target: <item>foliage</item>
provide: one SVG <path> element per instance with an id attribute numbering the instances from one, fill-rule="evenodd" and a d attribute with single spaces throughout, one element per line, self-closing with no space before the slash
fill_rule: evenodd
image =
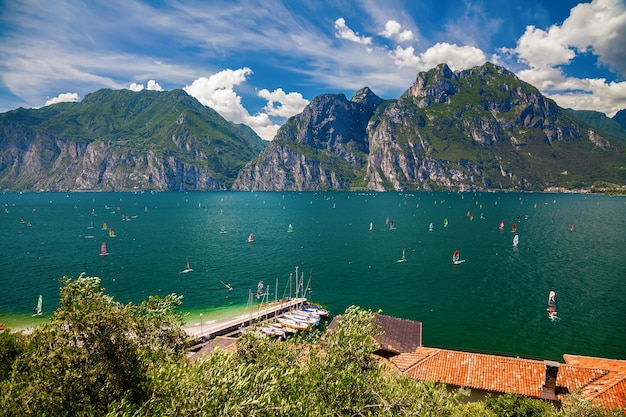
<path id="1" fill-rule="evenodd" d="M 13 361 L 10 378 L 2 382 L 2 397 L 0 401 L 0 415 L 102 415 L 111 402 L 123 399 L 133 404 L 139 404 L 146 400 L 148 372 L 153 363 L 174 360 L 180 357 L 184 341 L 180 318 L 174 312 L 174 308 L 180 304 L 180 297 L 172 295 L 162 298 L 152 298 L 140 305 L 123 305 L 104 293 L 99 278 L 81 276 L 75 280 L 63 277 L 59 307 L 55 312 L 49 324 L 40 325 L 26 338 L 23 352 Z"/>
<path id="2" fill-rule="evenodd" d="M 500 416 L 594 417 L 621 415 L 591 405 L 577 393 L 567 398 L 562 409 L 555 409 L 550 403 L 515 395 L 490 396 L 483 402 L 463 403 L 466 390 L 451 391 L 441 384 L 416 381 L 396 371 L 372 355 L 377 347 L 374 337 L 380 330 L 373 326 L 374 312 L 352 306 L 347 309 L 335 327 L 322 334 L 316 332 L 282 342 L 257 336 L 255 332 L 246 332 L 239 338 L 234 354 L 217 349 L 192 364 L 182 356 L 180 317 L 175 311 L 181 299 L 177 296 L 153 297 L 138 305 L 119 303 L 103 292 L 98 278 L 80 276 L 77 280 L 63 278 L 60 305 L 50 323 L 41 325 L 30 335 L 0 333 L 0 358 L 4 360 L 0 382 L 0 416 L 98 416 L 119 417 L 166 416 L 409 416 L 491 417 Z"/>

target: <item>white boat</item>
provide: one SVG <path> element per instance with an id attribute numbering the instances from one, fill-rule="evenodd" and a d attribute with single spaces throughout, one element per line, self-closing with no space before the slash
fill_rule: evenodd
<path id="1" fill-rule="evenodd" d="M 284 330 L 280 328 L 267 325 L 269 326 L 263 326 L 258 329 L 263 335 L 277 337 L 284 338 L 286 335 Z"/>
<path id="2" fill-rule="evenodd" d="M 310 324 L 315 326 L 319 325 L 320 320 L 320 316 L 316 314 L 310 314 L 306 312 L 302 311 L 293 311 L 285 314 L 284 313 L 284 317 L 294 319 L 294 320 Z"/>
<path id="3" fill-rule="evenodd" d="M 306 312 L 316 314 L 321 317 L 327 317 L 331 314 L 328 310 L 321 308 L 318 306 L 309 306 L 307 307 L 303 307 L 302 310 Z"/>
<path id="4" fill-rule="evenodd" d="M 286 317 L 279 317 L 277 320 L 278 323 L 289 328 L 300 331 L 308 329 L 311 326 L 307 323 L 302 322 Z"/>
<path id="5" fill-rule="evenodd" d="M 465 260 L 461 260 L 460 257 L 459 251 L 457 250 L 455 250 L 452 257 L 452 263 L 456 265 L 457 264 L 459 264 L 465 262 Z"/>
<path id="6" fill-rule="evenodd" d="M 226 283 L 225 282 L 220 280 L 220 283 L 225 286 L 225 288 L 229 291 L 233 290 L 232 289 L 232 286 L 230 284 Z"/>
<path id="7" fill-rule="evenodd" d="M 293 229 L 292 224 L 289 224 L 288 227 L 288 233 L 292 233 L 293 231 Z"/>
<path id="8" fill-rule="evenodd" d="M 187 273 L 193 271 L 193 270 L 190 266 L 188 259 L 186 261 L 186 265 L 185 269 L 180 272 L 182 273 Z"/>
<path id="9" fill-rule="evenodd" d="M 39 295 L 38 300 L 36 307 L 33 308 L 33 312 L 34 312 L 33 316 L 41 316 L 42 314 L 42 295 Z"/>
<path id="10" fill-rule="evenodd" d="M 431 222 L 429 225 L 429 231 L 430 231 L 432 232 L 434 227 L 433 223 Z"/>
<path id="11" fill-rule="evenodd" d="M 519 240 L 519 236 L 516 234 L 513 239 L 513 246 L 516 247 L 518 246 Z"/>

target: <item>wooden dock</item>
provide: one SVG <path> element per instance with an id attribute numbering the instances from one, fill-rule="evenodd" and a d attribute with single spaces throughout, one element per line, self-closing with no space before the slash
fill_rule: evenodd
<path id="1" fill-rule="evenodd" d="M 229 335 L 239 333 L 243 329 L 257 322 L 280 316 L 291 309 L 306 302 L 306 298 L 291 298 L 252 307 L 253 311 L 233 318 L 214 320 L 204 323 L 201 321 L 200 325 L 186 326 L 186 331 L 193 339 L 209 340 L 219 336 Z"/>

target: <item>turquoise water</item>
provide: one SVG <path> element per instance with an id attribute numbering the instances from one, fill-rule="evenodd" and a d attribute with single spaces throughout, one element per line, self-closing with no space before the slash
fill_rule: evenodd
<path id="1" fill-rule="evenodd" d="M 243 309 L 260 279 L 270 286 L 270 297 L 289 295 L 289 276 L 298 266 L 312 290 L 308 297 L 338 314 L 351 304 L 423 322 L 424 345 L 544 358 L 560 359 L 566 353 L 626 359 L 626 264 L 621 260 L 626 244 L 626 198 L 600 195 L 507 193 L 255 193 L 7 193 L 0 195 L 2 238 L 0 257 L 0 321 L 12 326 L 33 325 L 32 310 L 40 293 L 44 295 L 44 314 L 49 316 L 58 303 L 60 276 L 99 275 L 106 290 L 118 300 L 138 302 L 152 295 L 176 293 L 184 296 L 182 309 L 192 323 L 201 312 L 207 318 Z M 549 290 L 556 290 L 559 321 L 548 320 L 546 307 Z M 456 248 L 465 262 L 454 266 L 450 256 Z M 518 224 L 519 247 L 513 247 L 512 223 Z M 103 221 L 117 233 L 114 239 L 101 229 Z M 106 242 L 110 255 L 99 256 L 101 242 Z M 194 271 L 182 275 L 187 258 Z M 395 230 L 389 230 L 386 219 L 395 223 Z M 234 289 L 228 292 L 220 281 L 230 284 Z M 249 233 L 254 233 L 254 242 L 246 243 Z M 396 262 L 405 250 L 406 262 Z M 500 219 L 505 223 L 504 231 L 499 229 Z"/>

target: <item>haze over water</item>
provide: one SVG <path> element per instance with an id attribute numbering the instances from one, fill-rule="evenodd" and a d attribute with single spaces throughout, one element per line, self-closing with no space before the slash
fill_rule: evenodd
<path id="1" fill-rule="evenodd" d="M 626 265 L 622 259 L 626 244 L 626 198 L 600 195 L 512 193 L 245 193 L 227 192 L 223 193 L 7 193 L 0 195 L 2 238 L 0 246 L 0 322 L 19 327 L 39 322 L 30 315 L 40 293 L 44 298 L 44 316 L 49 316 L 58 304 L 60 276 L 99 276 L 108 294 L 123 302 L 139 302 L 150 295 L 183 294 L 183 310 L 190 322 L 199 321 L 199 312 L 207 319 L 246 307 L 249 291 L 255 291 L 259 280 L 270 286 L 270 298 L 289 296 L 289 276 L 297 266 L 312 290 L 308 297 L 338 314 L 351 304 L 422 322 L 424 345 L 561 360 L 564 353 L 626 359 Z M 548 292 L 556 290 L 559 321 L 550 321 L 546 309 Z M 453 266 L 451 256 L 457 248 L 464 263 Z M 108 256 L 99 256 L 101 242 L 107 242 Z M 188 259 L 193 271 L 181 274 Z M 519 234 L 519 246 L 512 245 L 514 235 Z M 245 242 L 249 234 L 254 233 L 254 243 Z M 108 229 L 113 227 L 116 237 L 110 239 Z M 517 233 L 511 233 L 512 223 L 517 223 Z M 407 262 L 398 262 L 404 250 Z M 221 281 L 233 286 L 229 292 Z M 387 220 L 396 226 L 391 231 Z"/>

